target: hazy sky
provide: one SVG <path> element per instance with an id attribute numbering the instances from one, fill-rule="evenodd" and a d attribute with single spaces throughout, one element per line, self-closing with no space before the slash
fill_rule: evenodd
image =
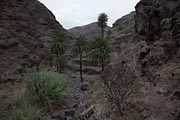
<path id="1" fill-rule="evenodd" d="M 111 26 L 116 20 L 132 11 L 134 11 L 134 6 L 141 0 L 38 0 L 41 2 L 53 12 L 56 17 L 56 18 L 64 28 L 68 29 L 76 26 L 80 26 L 84 25 L 97 21 L 97 17 L 99 14 L 100 13 L 104 12 L 109 16 L 109 20 L 108 25 Z"/>

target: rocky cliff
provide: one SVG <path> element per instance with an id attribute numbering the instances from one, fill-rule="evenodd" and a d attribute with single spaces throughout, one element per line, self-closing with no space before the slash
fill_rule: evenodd
<path id="1" fill-rule="evenodd" d="M 90 23 L 90 24 L 78 27 L 73 28 L 68 30 L 68 32 L 72 34 L 74 37 L 79 37 L 77 36 L 82 35 L 87 36 L 85 37 L 89 40 L 94 40 L 94 38 L 101 36 L 101 29 L 98 25 L 97 22 L 93 22 L 95 23 Z M 106 27 L 105 30 L 105 34 L 110 28 L 110 27 Z"/>
<path id="2" fill-rule="evenodd" d="M 63 27 L 57 22 L 54 16 L 43 4 L 36 0 L 1 0 L 0 3 L 0 67 L 0 83 L 3 82 L 12 81 L 17 80 L 21 78 L 19 75 L 20 73 L 25 72 L 25 69 L 34 65 L 40 62 L 44 59 L 47 58 L 49 51 L 49 42 L 53 39 L 55 34 L 59 31 L 64 31 Z"/>
<path id="3" fill-rule="evenodd" d="M 136 14 L 137 12 L 136 19 L 136 32 L 142 35 L 146 36 L 147 43 L 155 40 L 156 39 L 160 39 L 157 37 L 160 37 L 162 32 L 164 32 L 163 25 L 162 27 L 163 18 L 165 23 L 165 21 L 169 20 L 166 18 L 173 19 L 173 16 L 176 16 L 178 11 L 179 11 L 180 1 L 178 0 L 150 0 L 152 1 L 146 0 L 141 0 L 136 6 Z M 172 26 L 176 26 L 175 23 L 172 24 Z M 173 22 L 173 20 L 171 21 Z"/>
<path id="4" fill-rule="evenodd" d="M 117 67 L 120 64 L 126 64 L 133 72 L 134 70 L 135 77 L 138 83 L 138 92 L 132 98 L 127 100 L 126 103 L 127 106 L 124 109 L 122 119 L 127 120 L 180 120 L 180 73 L 180 67 L 179 56 L 180 50 L 179 46 L 180 34 L 180 19 L 179 15 L 180 11 L 180 0 L 142 0 L 136 5 L 135 26 L 135 33 L 129 30 L 129 32 L 124 35 L 132 34 L 131 38 L 125 40 L 121 39 L 122 33 L 119 33 L 118 37 L 115 35 L 117 39 L 114 40 L 119 47 L 118 55 L 119 59 L 115 60 L 112 66 L 116 66 L 113 70 L 117 71 Z M 118 27 L 121 23 L 120 20 L 119 23 L 113 25 Z M 106 75 L 109 73 L 107 71 Z"/>

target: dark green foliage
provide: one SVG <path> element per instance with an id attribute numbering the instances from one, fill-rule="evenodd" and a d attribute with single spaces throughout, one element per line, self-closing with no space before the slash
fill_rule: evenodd
<path id="1" fill-rule="evenodd" d="M 54 63 L 57 68 L 57 72 L 58 71 L 61 73 L 68 65 L 66 58 L 64 57 L 66 49 L 67 49 L 68 45 L 68 41 L 67 36 L 64 32 L 59 32 L 61 33 L 57 34 L 56 38 L 53 42 L 52 47 L 52 52 L 56 54 L 56 59 L 52 61 L 52 65 Z"/>
<path id="2" fill-rule="evenodd" d="M 161 25 L 171 24 L 170 23 L 172 22 L 172 18 L 165 18 L 161 21 Z"/>
<path id="3" fill-rule="evenodd" d="M 173 17 L 174 20 L 176 21 L 180 20 L 180 12 L 177 12 Z"/>
<path id="4" fill-rule="evenodd" d="M 0 105 L 0 120 L 4 120 L 3 110 Z"/>
<path id="5" fill-rule="evenodd" d="M 40 119 L 43 120 L 55 120 L 50 117 L 44 117 Z"/>
<path id="6" fill-rule="evenodd" d="M 101 13 L 98 17 L 98 24 L 101 28 L 102 32 L 102 37 L 104 37 L 104 28 L 107 27 L 108 16 L 104 13 Z"/>
<path id="7" fill-rule="evenodd" d="M 97 63 L 101 64 L 102 70 L 103 72 L 104 68 L 106 62 L 107 63 L 110 57 L 110 55 L 113 51 L 113 49 L 111 43 L 111 39 L 110 41 L 109 37 L 104 38 L 100 37 L 98 38 L 96 38 L 96 39 L 92 44 L 90 48 L 89 57 L 90 60 L 96 63 Z"/>
<path id="8" fill-rule="evenodd" d="M 18 102 L 14 105 L 13 106 L 12 110 L 9 117 L 9 120 L 39 120 L 38 109 L 35 107 L 23 101 L 19 102 Z"/>
<path id="9" fill-rule="evenodd" d="M 57 64 L 58 72 L 62 73 L 62 71 L 64 71 L 66 67 L 67 69 L 68 65 L 69 67 L 67 59 L 63 56 L 58 56 L 60 57 L 56 58 L 55 62 L 56 66 Z"/>
<path id="10" fill-rule="evenodd" d="M 162 19 L 161 24 L 161 25 L 165 25 L 170 24 L 179 20 L 180 20 L 180 12 L 177 12 L 174 16 L 167 18 Z"/>
<path id="11" fill-rule="evenodd" d="M 33 73 L 27 76 L 26 80 L 25 84 L 26 83 L 25 93 L 26 97 L 29 101 L 31 103 L 39 105 L 39 106 L 48 108 L 60 106 L 64 103 L 68 95 L 67 80 L 62 76 L 57 73 L 49 72 L 41 72 L 37 73 Z"/>
<path id="12" fill-rule="evenodd" d="M 64 32 L 60 32 L 60 34 L 59 32 L 53 42 L 52 46 L 52 50 L 57 56 L 58 58 L 59 55 L 63 55 L 68 46 L 67 39 L 67 37 L 65 33 Z"/>
<path id="13" fill-rule="evenodd" d="M 80 35 L 80 36 L 76 38 L 76 41 L 73 49 L 71 50 L 73 50 L 73 54 L 77 56 L 78 55 L 83 52 L 85 52 L 87 49 L 87 42 L 85 37 Z"/>
<path id="14" fill-rule="evenodd" d="M 110 37 L 112 34 L 111 30 L 108 30 L 107 35 L 108 36 Z"/>
<path id="15" fill-rule="evenodd" d="M 98 17 L 98 25 L 101 27 L 106 27 L 107 25 L 108 17 L 105 13 L 101 13 Z"/>

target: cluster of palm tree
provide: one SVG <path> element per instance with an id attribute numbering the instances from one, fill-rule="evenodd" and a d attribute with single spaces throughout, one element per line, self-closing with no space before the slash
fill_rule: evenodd
<path id="1" fill-rule="evenodd" d="M 96 38 L 94 42 L 91 43 L 93 44 L 88 45 L 88 42 L 87 42 L 85 37 L 80 35 L 76 40 L 73 51 L 77 54 L 75 55 L 79 55 L 80 65 L 80 77 L 81 81 L 83 81 L 82 72 L 83 74 L 82 64 L 83 66 L 82 59 L 82 58 L 85 52 L 87 54 L 91 62 L 96 63 L 101 66 L 102 71 L 104 71 L 106 63 L 108 63 L 110 56 L 110 55 L 113 51 L 113 49 L 111 45 L 111 41 L 110 34 L 107 35 L 109 36 L 104 37 L 104 31 L 105 27 L 107 27 L 108 16 L 104 13 L 101 13 L 98 17 L 98 24 L 101 28 L 101 37 Z"/>
<path id="2" fill-rule="evenodd" d="M 101 37 L 96 38 L 91 44 L 88 44 L 88 43 L 85 37 L 81 35 L 75 39 L 75 43 L 73 48 L 72 51 L 74 55 L 79 57 L 80 77 L 81 81 L 83 81 L 83 76 L 82 78 L 83 70 L 83 60 L 84 55 L 87 55 L 91 62 L 96 63 L 101 66 L 102 72 L 105 68 L 105 66 L 108 62 L 110 57 L 110 55 L 113 51 L 113 49 L 111 45 L 111 39 L 108 34 L 108 36 L 104 37 L 104 31 L 105 27 L 107 27 L 108 16 L 104 13 L 101 13 L 98 17 L 98 24 L 101 28 L 102 33 Z M 56 54 L 57 58 L 55 62 L 58 71 L 61 72 L 63 71 L 66 66 L 67 68 L 67 61 L 64 55 L 65 51 L 65 50 L 67 47 L 67 42 L 66 37 L 64 33 L 60 33 L 54 41 L 53 46 L 54 53 Z"/>
<path id="3" fill-rule="evenodd" d="M 68 46 L 68 45 L 67 41 L 68 42 L 66 34 L 63 32 L 59 32 L 61 33 L 58 33 L 52 44 L 52 51 L 55 55 L 56 53 L 56 58 L 53 62 L 55 65 L 57 69 L 57 71 L 61 73 L 68 65 L 68 64 L 67 60 L 65 56 L 65 52 Z"/>

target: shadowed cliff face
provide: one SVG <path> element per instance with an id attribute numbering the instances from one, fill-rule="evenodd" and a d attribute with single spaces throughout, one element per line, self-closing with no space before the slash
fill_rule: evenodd
<path id="1" fill-rule="evenodd" d="M 49 42 L 54 38 L 55 34 L 59 31 L 64 31 L 64 30 L 60 24 L 56 21 L 54 15 L 42 4 L 39 1 L 35 0 L 1 0 L 0 3 L 0 67 L 0 73 L 1 71 L 0 78 L 0 83 L 3 82 L 11 81 L 16 80 L 20 78 L 19 73 L 25 72 L 25 68 L 32 67 L 33 65 L 38 63 L 48 56 L 49 50 Z"/>
<path id="2" fill-rule="evenodd" d="M 161 24 L 161 21 L 166 18 L 168 18 L 174 16 L 179 9 L 180 3 L 180 1 L 178 0 L 141 0 L 136 6 L 136 32 L 142 35 L 146 36 L 147 41 L 150 42 L 154 40 L 155 39 L 160 36 L 161 32 L 163 32 Z"/>

